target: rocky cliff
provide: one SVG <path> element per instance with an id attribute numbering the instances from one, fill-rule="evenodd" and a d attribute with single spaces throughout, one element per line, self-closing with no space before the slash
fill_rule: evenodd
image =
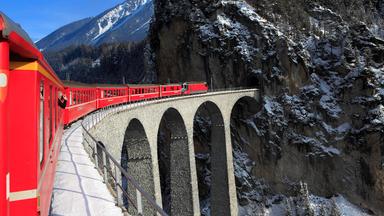
<path id="1" fill-rule="evenodd" d="M 306 0 L 291 1 L 287 0 L 239 0 L 235 1 L 219 0 L 206 1 L 192 0 L 156 0 L 155 5 L 155 19 L 151 27 L 150 41 L 153 53 L 152 58 L 159 82 L 174 81 L 207 80 L 211 88 L 225 88 L 237 86 L 259 88 L 263 96 L 260 112 L 253 115 L 239 115 L 231 122 L 237 129 L 232 133 L 240 215 L 251 215 L 257 212 L 275 215 L 348 215 L 341 205 L 351 202 L 351 208 L 359 208 L 356 214 L 384 215 L 384 30 L 384 2 L 379 0 L 350 1 Z"/>

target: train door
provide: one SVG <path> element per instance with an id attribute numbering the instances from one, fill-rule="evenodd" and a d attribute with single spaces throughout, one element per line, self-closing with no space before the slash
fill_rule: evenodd
<path id="1" fill-rule="evenodd" d="M 39 122 L 39 157 L 40 167 L 44 166 L 43 165 L 44 159 L 44 149 L 45 151 L 44 145 L 44 139 L 45 141 L 44 133 L 44 111 L 45 113 L 44 104 L 44 99 L 45 93 L 44 86 L 44 82 L 45 81 L 41 80 L 40 85 L 40 102 Z"/>

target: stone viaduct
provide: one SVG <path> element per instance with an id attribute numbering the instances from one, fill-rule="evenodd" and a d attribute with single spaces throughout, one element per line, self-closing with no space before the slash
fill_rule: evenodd
<path id="1" fill-rule="evenodd" d="M 106 148 L 141 185 L 155 200 L 161 206 L 171 215 L 200 215 L 200 206 L 198 176 L 196 168 L 194 134 L 194 124 L 198 112 L 203 109 L 209 115 L 211 132 L 210 137 L 210 162 L 211 182 L 210 195 L 211 215 L 237 215 L 238 211 L 231 139 L 231 117 L 235 105 L 245 106 L 255 114 L 260 106 L 259 92 L 255 89 L 248 90 L 232 90 L 204 94 L 162 99 L 157 101 L 152 101 L 140 106 L 130 106 L 103 119 L 90 129 L 90 133 L 98 140 L 104 144 Z M 144 207 L 144 215 L 154 215 L 150 211 Z M 120 181 L 124 182 L 120 175 Z"/>

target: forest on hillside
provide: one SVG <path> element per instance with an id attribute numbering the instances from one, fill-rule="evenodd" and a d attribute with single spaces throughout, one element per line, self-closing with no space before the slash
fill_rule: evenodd
<path id="1" fill-rule="evenodd" d="M 104 44 L 97 47 L 85 45 L 76 46 L 72 46 L 56 52 L 45 52 L 44 54 L 47 60 L 58 75 L 63 80 L 68 80 L 86 83 L 112 83 L 116 84 L 131 83 L 139 83 L 145 74 L 145 61 L 144 52 L 146 45 L 145 41 L 137 43 L 130 42 L 122 43 L 116 43 Z"/>

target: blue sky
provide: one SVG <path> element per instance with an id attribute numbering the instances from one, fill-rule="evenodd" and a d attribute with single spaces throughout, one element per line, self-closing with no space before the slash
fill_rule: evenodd
<path id="1" fill-rule="evenodd" d="M 124 1 L 125 0 L 0 0 L 0 10 L 17 23 L 19 23 L 23 28 L 29 34 L 33 41 L 37 41 L 62 26 L 69 23 L 86 17 L 95 16 L 104 11 Z"/>

